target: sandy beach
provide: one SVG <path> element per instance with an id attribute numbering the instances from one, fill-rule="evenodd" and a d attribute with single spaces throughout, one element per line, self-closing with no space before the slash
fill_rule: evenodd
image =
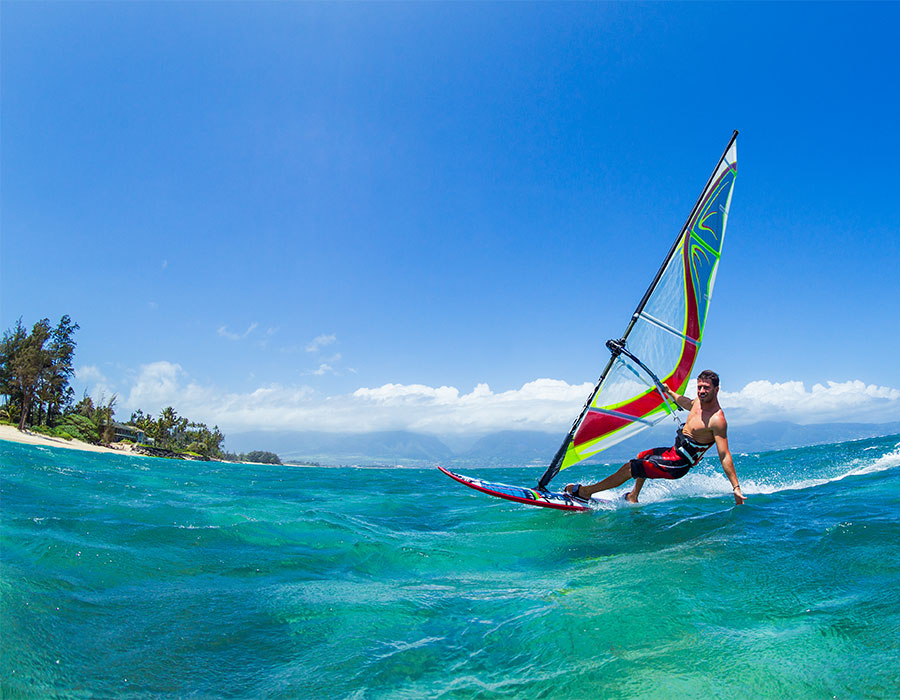
<path id="1" fill-rule="evenodd" d="M 47 436 L 29 431 L 20 432 L 16 427 L 9 425 L 0 425 L 0 440 L 36 445 L 94 452 L 131 453 L 131 445 L 123 444 L 115 448 L 91 444 L 76 440 L 67 440 L 60 438 Z"/>
<path id="2" fill-rule="evenodd" d="M 95 445 L 74 439 L 70 440 L 42 435 L 28 430 L 21 432 L 15 427 L 10 425 L 0 425 L 0 440 L 40 446 L 55 447 L 92 452 L 127 454 L 133 453 L 132 445 L 123 443 L 114 443 L 114 447 Z M 246 464 L 258 464 L 250 462 L 234 462 Z"/>

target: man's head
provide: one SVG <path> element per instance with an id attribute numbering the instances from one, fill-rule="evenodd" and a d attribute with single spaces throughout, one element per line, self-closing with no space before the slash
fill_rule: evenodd
<path id="1" fill-rule="evenodd" d="M 710 403 L 716 400 L 719 386 L 719 378 L 716 372 L 709 370 L 704 370 L 697 376 L 697 395 L 702 403 Z"/>

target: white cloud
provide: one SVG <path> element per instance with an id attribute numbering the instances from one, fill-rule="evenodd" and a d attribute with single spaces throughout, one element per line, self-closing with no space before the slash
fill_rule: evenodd
<path id="1" fill-rule="evenodd" d="M 306 370 L 301 373 L 304 375 L 323 376 L 327 374 L 338 376 L 340 376 L 342 373 L 335 369 L 334 365 L 342 359 L 341 353 L 338 353 L 322 362 L 319 367 L 313 370 Z M 355 373 L 355 370 L 348 370 L 350 371 Z"/>
<path id="2" fill-rule="evenodd" d="M 252 322 L 249 326 L 243 333 L 234 333 L 227 330 L 227 325 L 220 326 L 217 330 L 217 334 L 230 340 L 240 340 L 245 338 L 258 326 L 258 322 Z"/>
<path id="3" fill-rule="evenodd" d="M 900 389 L 879 386 L 856 380 L 841 382 L 828 381 L 824 384 L 816 383 L 808 391 L 802 381 L 775 383 L 765 380 L 752 381 L 738 392 L 720 392 L 720 401 L 731 421 L 749 423 L 764 420 L 785 420 L 798 423 L 839 422 L 886 422 L 900 419 Z"/>
<path id="4" fill-rule="evenodd" d="M 117 393 L 111 387 L 108 379 L 98 367 L 93 365 L 85 365 L 75 369 L 75 380 L 82 385 L 84 390 L 98 402 L 104 402 Z M 76 399 L 80 400 L 80 394 Z"/>
<path id="5" fill-rule="evenodd" d="M 96 365 L 85 365 L 80 367 L 76 368 L 75 377 L 78 381 L 87 384 L 101 382 L 105 383 L 107 380 L 106 378 Z"/>
<path id="6" fill-rule="evenodd" d="M 388 384 L 378 387 L 362 387 L 347 395 L 326 396 L 308 386 L 267 385 L 245 393 L 229 392 L 191 382 L 178 364 L 163 361 L 143 366 L 122 408 L 154 413 L 171 404 L 182 415 L 232 431 L 263 429 L 361 432 L 400 429 L 446 435 L 520 429 L 562 432 L 568 429 L 593 387 L 589 383 L 572 385 L 560 380 L 538 379 L 512 390 L 495 392 L 484 382 L 465 393 L 452 386 L 433 387 L 420 384 Z M 737 392 L 721 392 L 720 399 L 732 424 L 778 419 L 798 423 L 829 422 L 885 422 L 900 419 L 900 389 L 867 385 L 859 381 L 818 383 L 808 391 L 802 382 L 773 383 L 764 380 L 752 382 Z M 312 374 L 324 374 L 332 370 L 326 363 Z"/>
<path id="7" fill-rule="evenodd" d="M 335 342 L 336 342 L 336 336 L 332 334 L 333 335 L 320 335 L 313 339 L 306 347 L 306 352 L 316 352 L 322 348 Z"/>
<path id="8" fill-rule="evenodd" d="M 541 379 L 528 383 L 516 390 L 494 393 L 487 384 L 479 384 L 470 393 L 462 394 L 456 387 L 389 384 L 375 388 L 361 388 L 348 395 L 324 396 L 308 386 L 269 385 L 247 393 L 229 393 L 188 381 L 180 365 L 162 361 L 143 366 L 123 405 L 128 410 L 141 409 L 154 415 L 170 404 L 182 415 L 232 430 L 262 429 L 344 431 L 360 432 L 397 429 L 439 433 L 479 432 L 508 429 L 558 430 L 569 425 L 592 387 L 588 384 L 574 386 L 558 380 Z M 328 365 L 322 365 L 314 374 L 330 372 Z"/>
<path id="9" fill-rule="evenodd" d="M 538 379 L 523 385 L 520 389 L 494 393 L 486 383 L 478 384 L 469 394 L 463 394 L 455 387 L 443 386 L 436 388 L 423 385 L 409 385 L 389 384 L 374 389 L 362 388 L 353 393 L 354 405 L 391 424 L 399 424 L 409 430 L 438 433 L 479 432 L 513 429 L 557 431 L 569 426 L 593 387 L 588 383 L 573 386 L 561 380 Z"/>
<path id="10" fill-rule="evenodd" d="M 181 366 L 177 364 L 165 361 L 159 361 L 141 367 L 136 380 L 124 402 L 125 407 L 134 410 L 140 408 L 147 413 L 155 414 L 165 407 L 170 405 L 177 406 L 178 400 L 183 391 L 179 383 L 179 378 L 183 373 Z"/>

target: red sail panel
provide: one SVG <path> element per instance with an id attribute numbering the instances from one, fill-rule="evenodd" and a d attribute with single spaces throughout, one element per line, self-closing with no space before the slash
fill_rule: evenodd
<path id="1" fill-rule="evenodd" d="M 573 437 L 573 443 L 576 448 L 586 443 L 608 435 L 629 423 L 627 419 L 607 414 L 589 411 L 584 417 Z M 688 235 L 682 245 L 682 253 L 685 263 L 684 281 L 687 301 L 686 306 L 685 335 L 693 339 L 699 339 L 700 325 L 696 296 L 690 269 Z M 671 389 L 679 391 L 688 379 L 696 358 L 697 348 L 693 343 L 684 342 L 676 367 L 662 381 Z M 660 408 L 663 402 L 662 395 L 656 390 L 648 390 L 627 403 L 614 406 L 614 410 L 618 413 L 641 418 Z"/>

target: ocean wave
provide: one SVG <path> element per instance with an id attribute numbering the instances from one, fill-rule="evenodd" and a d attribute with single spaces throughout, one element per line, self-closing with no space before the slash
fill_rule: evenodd
<path id="1" fill-rule="evenodd" d="M 818 471 L 819 475 L 790 479 L 780 480 L 771 476 L 742 476 L 740 463 L 737 468 L 743 494 L 748 497 L 815 488 L 851 477 L 873 474 L 900 467 L 900 442 L 893 449 L 876 457 L 869 456 L 853 459 L 836 473 L 822 474 L 829 471 L 834 472 L 834 463 L 816 465 L 811 471 Z M 648 480 L 640 494 L 641 503 L 652 503 L 682 500 L 692 498 L 714 498 L 729 497 L 733 494 L 731 484 L 717 467 L 706 466 L 696 469 L 680 480 Z M 623 498 L 631 489 L 631 482 L 624 487 L 604 493 L 592 501 L 594 510 L 608 510 L 632 506 Z M 885 449 L 876 445 L 873 449 Z"/>
<path id="2" fill-rule="evenodd" d="M 871 464 L 861 466 L 845 475 L 846 476 L 874 473 L 894 468 L 900 466 L 900 444 L 897 444 L 894 450 L 884 454 L 878 458 Z"/>
<path id="3" fill-rule="evenodd" d="M 774 484 L 750 479 L 745 481 L 746 488 L 742 489 L 747 496 L 753 493 L 768 494 L 796 490 L 802 490 L 819 487 L 829 483 L 838 482 L 850 477 L 876 473 L 895 468 L 900 466 L 900 445 L 896 445 L 894 449 L 873 459 L 870 457 L 853 459 L 849 464 L 849 469 L 843 469 L 838 473 L 826 476 L 805 478 L 787 482 Z"/>
<path id="4" fill-rule="evenodd" d="M 607 493 L 596 518 L 531 508 L 471 492 L 427 470 L 351 470 L 272 468 L 262 476 L 240 469 L 211 470 L 191 463 L 156 462 L 151 472 L 138 470 L 128 458 L 58 450 L 51 459 L 26 445 L 2 465 L 3 611 L 0 634 L 13 640 L 0 659 L 6 696 L 81 697 L 86 687 L 96 697 L 242 697 L 365 698 L 726 696 L 750 685 L 791 698 L 899 696 L 892 644 L 898 626 L 896 480 L 900 449 L 895 437 L 736 457 L 738 475 L 756 508 L 734 509 L 730 485 L 713 455 L 679 482 L 647 481 L 639 509 L 620 500 L 628 485 Z M 496 478 L 526 484 L 534 472 L 517 466 Z M 606 477 L 615 467 L 580 466 L 578 477 Z M 781 498 L 754 494 L 806 487 L 814 490 Z M 819 484 L 852 476 L 842 487 L 815 490 Z M 785 658 L 818 659 L 817 664 L 778 665 Z M 851 487 L 864 486 L 866 498 L 845 498 Z"/>

